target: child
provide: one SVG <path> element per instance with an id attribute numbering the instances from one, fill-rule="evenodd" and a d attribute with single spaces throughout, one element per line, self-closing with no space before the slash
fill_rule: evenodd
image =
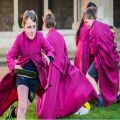
<path id="1" fill-rule="evenodd" d="M 26 10 L 23 15 L 22 26 L 23 24 L 23 30 L 17 37 L 14 43 L 8 53 L 6 58 L 9 69 L 10 72 L 1 80 L 0 81 L 0 115 L 4 115 L 3 114 L 7 108 L 8 109 L 10 105 L 12 105 L 14 101 L 18 101 L 18 106 L 16 107 L 11 107 L 10 110 L 9 114 L 7 115 L 5 119 L 7 120 L 12 119 L 17 117 L 17 119 L 25 120 L 25 116 L 27 112 L 35 97 L 36 92 L 37 93 L 39 97 L 44 91 L 47 85 L 46 71 L 44 69 L 44 62 L 42 58 L 41 50 L 47 51 L 46 52 L 45 60 L 49 65 L 51 58 L 54 59 L 55 53 L 55 51 L 48 41 L 46 41 L 41 33 L 37 31 L 37 16 L 34 10 Z M 36 75 L 33 79 L 29 77 L 18 75 L 20 74 L 15 74 L 13 70 L 18 69 L 23 70 L 23 69 L 31 71 L 37 74 Z"/>
<path id="2" fill-rule="evenodd" d="M 56 56 L 54 60 L 52 61 L 50 67 L 49 65 L 48 79 L 50 86 L 45 93 L 41 98 L 38 95 L 37 100 L 38 105 L 37 110 L 39 112 L 37 112 L 39 119 L 55 119 L 67 116 L 72 114 L 79 110 L 79 108 L 83 106 L 85 102 L 86 102 L 92 97 L 97 98 L 96 93 L 94 90 L 94 89 L 90 83 L 86 78 L 85 75 L 80 72 L 76 67 L 71 64 L 69 59 L 68 56 L 66 45 L 63 37 L 55 28 L 56 23 L 54 14 L 52 13 L 48 13 L 48 14 L 44 16 L 44 24 L 46 28 L 48 31 L 47 35 L 46 40 L 49 41 L 56 51 Z"/>
<path id="3" fill-rule="evenodd" d="M 90 35 L 89 33 L 90 40 L 90 44 L 91 52 L 94 56 L 94 60 L 89 69 L 86 76 L 94 87 L 96 91 L 99 96 L 99 99 L 97 103 L 96 102 L 96 106 L 106 106 L 110 105 L 115 102 L 117 96 L 119 83 L 119 78 L 118 63 L 120 59 L 119 58 L 118 52 L 116 50 L 116 44 L 114 41 L 114 35 L 111 31 L 108 25 L 105 24 L 97 21 L 96 18 L 96 10 L 92 8 L 88 8 L 84 14 L 84 22 L 89 29 L 90 27 Z M 97 84 L 97 80 L 99 82 L 100 92 Z M 102 99 L 103 97 L 103 101 Z"/>

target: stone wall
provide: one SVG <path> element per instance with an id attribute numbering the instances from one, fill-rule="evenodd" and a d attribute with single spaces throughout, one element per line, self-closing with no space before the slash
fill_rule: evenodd
<path id="1" fill-rule="evenodd" d="M 117 41 L 117 45 L 120 52 L 120 28 L 118 29 L 116 29 L 115 32 L 115 40 Z"/>
<path id="2" fill-rule="evenodd" d="M 16 37 L 16 35 L 20 32 L 0 32 L 0 38 L 1 36 L 0 41 L 0 62 L 5 62 L 5 58 L 6 54 L 10 48 L 14 41 Z M 75 36 L 76 30 L 59 30 L 60 33 L 64 36 L 67 47 L 68 53 L 70 59 L 74 59 L 74 57 L 76 49 L 75 40 Z M 116 32 L 115 36 L 115 40 L 117 41 L 118 48 L 120 51 L 120 29 L 117 29 Z M 42 31 L 44 35 L 45 36 L 46 36 L 46 32 L 44 31 Z"/>
<path id="3" fill-rule="evenodd" d="M 56 17 L 57 25 L 56 24 L 57 29 L 71 29 L 73 21 L 73 11 L 74 7 L 73 4 L 73 0 L 48 0 L 49 4 L 49 8 L 53 11 Z M 118 28 L 120 28 L 120 17 L 119 19 L 120 13 L 120 0 L 81 0 L 82 10 L 86 5 L 88 1 L 91 1 L 96 2 L 96 3 L 98 7 L 98 16 L 100 20 L 104 22 L 108 21 L 108 23 L 112 23 L 114 18 L 114 25 Z M 0 31 L 12 31 L 13 27 L 13 22 L 14 16 L 13 9 L 14 11 L 13 2 L 15 0 L 0 0 L 0 23 L 1 23 L 0 27 Z M 27 9 L 34 9 L 36 12 L 38 16 L 38 21 L 39 19 L 38 26 L 39 30 L 41 30 L 43 22 L 42 23 L 42 18 L 44 7 L 44 0 L 18 0 L 18 18 L 20 18 L 20 15 Z M 77 20 L 79 17 L 78 15 L 78 17 Z M 110 7 L 111 5 L 112 7 Z M 112 8 L 113 7 L 113 11 Z M 113 16 L 112 14 L 113 12 Z M 113 24 L 109 24 L 111 25 Z"/>
<path id="4" fill-rule="evenodd" d="M 0 27 L 0 31 L 12 31 L 13 25 L 13 0 L 0 0 L 0 24 L 1 22 Z"/>
<path id="5" fill-rule="evenodd" d="M 66 0 L 64 3 L 64 0 L 57 0 L 59 1 L 53 0 L 48 0 L 49 2 L 49 8 L 52 9 L 55 14 L 57 23 L 57 28 L 60 29 L 71 29 L 73 21 L 73 0 L 72 1 L 68 0 Z M 1 23 L 0 27 L 0 31 L 12 31 L 13 27 L 14 13 L 13 0 L 0 0 L 0 23 Z M 42 28 L 42 24 L 43 24 L 42 20 L 44 5 L 44 0 L 18 0 L 18 19 L 20 27 L 21 27 L 21 17 L 20 19 L 21 14 L 23 14 L 25 10 L 31 10 L 31 9 L 35 10 L 38 16 L 38 29 L 41 30 Z M 28 3 L 29 1 L 29 5 Z"/>

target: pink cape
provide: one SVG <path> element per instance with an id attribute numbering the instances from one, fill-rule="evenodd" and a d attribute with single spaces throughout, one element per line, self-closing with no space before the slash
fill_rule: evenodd
<path id="1" fill-rule="evenodd" d="M 16 64 L 22 66 L 23 66 L 31 59 L 35 65 L 38 71 L 39 79 L 40 80 L 39 89 L 37 93 L 40 97 L 42 95 L 46 87 L 47 85 L 48 87 L 47 74 L 47 73 L 44 67 L 45 65 L 42 59 L 41 50 L 42 48 L 45 52 L 46 50 L 47 55 L 53 57 L 54 59 L 55 52 L 53 48 L 48 41 L 46 41 L 43 37 L 42 33 L 38 32 L 37 31 L 34 40 L 32 41 L 29 40 L 26 35 L 25 32 L 23 32 L 19 35 L 18 35 L 13 45 L 9 51 L 7 55 L 7 61 L 10 72 L 1 80 L 0 81 L 0 116 L 2 116 L 6 109 L 8 109 L 11 104 L 15 101 L 18 100 L 16 88 L 16 77 L 14 73 L 13 72 L 14 67 Z M 16 59 L 16 58 L 18 58 L 17 62 Z"/>
<path id="2" fill-rule="evenodd" d="M 94 89 L 90 83 L 85 76 L 85 75 L 80 72 L 79 69 L 78 69 L 72 65 L 71 64 L 68 58 L 66 46 L 64 39 L 61 34 L 56 31 L 55 29 L 51 29 L 48 34 L 46 39 L 52 44 L 56 51 L 56 55 L 55 59 L 51 64 L 49 68 L 49 73 L 48 77 L 50 86 L 42 97 L 37 96 L 37 114 L 39 119 L 54 119 L 64 117 L 72 114 L 76 112 L 80 107 L 84 105 L 84 103 L 92 98 L 93 98 L 97 99 L 98 97 Z"/>
<path id="3" fill-rule="evenodd" d="M 111 104 L 115 102 L 118 92 L 119 80 L 119 78 L 118 63 L 120 59 L 119 60 L 118 52 L 116 50 L 116 43 L 114 41 L 114 35 L 110 30 L 109 26 L 103 23 L 96 21 L 95 20 L 90 31 L 90 40 L 91 52 L 94 56 L 94 59 L 95 63 L 98 73 L 98 77 L 100 89 L 102 96 L 106 106 Z"/>
<path id="4" fill-rule="evenodd" d="M 93 61 L 93 57 L 90 51 L 90 46 L 89 35 L 89 31 L 90 31 L 84 23 L 80 29 L 80 37 L 78 42 L 77 45 L 75 56 L 74 64 L 80 71 L 86 75 L 87 72 L 90 66 Z"/>

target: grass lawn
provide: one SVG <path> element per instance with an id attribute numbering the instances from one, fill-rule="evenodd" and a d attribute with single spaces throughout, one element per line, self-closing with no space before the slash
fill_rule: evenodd
<path id="1" fill-rule="evenodd" d="M 120 103 L 116 103 L 108 107 L 102 108 L 97 108 L 90 110 L 89 114 L 81 116 L 79 115 L 72 115 L 61 119 L 82 119 L 87 120 L 85 119 L 89 120 L 87 119 L 93 120 L 91 119 L 98 120 L 102 119 L 101 120 L 103 119 L 106 120 L 115 119 L 113 120 L 118 119 L 120 119 Z M 33 120 L 37 119 L 36 113 L 35 100 L 34 101 L 30 108 L 28 113 L 27 114 L 26 120 Z M 4 117 L 0 117 L 0 120 L 3 120 L 8 111 L 6 111 L 6 113 L 2 116 Z"/>
<path id="2" fill-rule="evenodd" d="M 36 110 L 36 101 L 34 100 L 30 108 L 29 107 L 29 112 L 27 114 L 26 120 L 32 120 L 37 119 Z M 8 112 L 8 109 L 1 118 L 0 116 L 0 120 L 4 120 L 4 119 Z M 16 106 L 17 106 L 17 102 L 13 105 Z M 16 119 L 15 118 L 15 120 L 16 120 Z"/>

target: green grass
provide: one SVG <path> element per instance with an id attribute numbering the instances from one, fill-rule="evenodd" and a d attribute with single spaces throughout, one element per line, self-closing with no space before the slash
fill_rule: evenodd
<path id="1" fill-rule="evenodd" d="M 96 120 L 101 120 L 99 119 L 104 120 L 102 119 L 106 120 L 115 119 L 113 120 L 118 119 L 120 119 L 120 103 L 116 103 L 108 107 L 98 108 L 97 108 L 90 110 L 89 114 L 81 116 L 79 115 L 72 115 L 61 119 L 80 119 L 89 120 L 87 119 L 91 120 L 93 119 Z M 35 99 L 29 110 L 26 117 L 26 120 L 32 120 L 37 119 L 36 112 Z M 5 117 L 8 111 L 6 111 L 4 115 L 1 117 L 0 116 L 0 120 L 3 120 Z"/>
<path id="2" fill-rule="evenodd" d="M 90 110 L 89 114 L 81 116 L 79 115 L 73 115 L 65 118 L 69 119 L 67 118 L 72 119 L 85 119 L 83 120 L 87 119 L 91 119 L 98 120 L 102 119 L 106 120 L 115 119 L 113 120 L 118 119 L 120 119 L 120 102 L 119 104 L 115 103 L 117 104 L 114 104 L 108 107 L 98 108 L 97 108 Z"/>
<path id="3" fill-rule="evenodd" d="M 28 112 L 26 116 L 26 120 L 36 120 L 37 119 L 36 110 L 36 101 L 34 100 L 30 107 Z M 4 120 L 4 119 L 8 112 L 8 109 L 1 118 L 0 116 L 0 120 Z M 16 106 L 17 106 L 17 102 L 13 105 Z M 15 120 L 16 120 L 16 119 L 15 118 Z"/>

